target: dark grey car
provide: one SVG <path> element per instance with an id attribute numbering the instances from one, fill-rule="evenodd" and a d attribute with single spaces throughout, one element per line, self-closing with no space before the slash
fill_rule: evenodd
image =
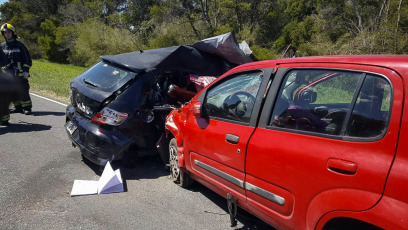
<path id="1" fill-rule="evenodd" d="M 84 157 L 99 165 L 105 165 L 107 161 L 123 159 L 127 162 L 135 153 L 140 154 L 160 153 L 164 163 L 168 163 L 168 142 L 164 136 L 164 124 L 165 118 L 170 111 L 181 104 L 187 102 L 198 90 L 192 78 L 202 76 L 211 76 L 215 78 L 235 66 L 254 60 L 239 48 L 232 35 L 228 33 L 190 45 L 147 50 L 109 56 L 102 56 L 99 62 L 71 81 L 71 103 L 66 110 L 66 122 L 65 126 L 69 137 L 73 144 L 79 148 Z"/>

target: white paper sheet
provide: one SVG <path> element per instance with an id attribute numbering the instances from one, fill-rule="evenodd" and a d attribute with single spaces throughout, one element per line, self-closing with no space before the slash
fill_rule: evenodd
<path id="1" fill-rule="evenodd" d="M 105 167 L 100 179 L 98 181 L 82 180 L 75 180 L 71 193 L 71 196 L 89 195 L 96 194 L 102 194 L 122 192 L 124 191 L 123 182 L 121 176 L 120 170 L 113 171 L 113 170 L 109 162 L 108 162 Z"/>
<path id="2" fill-rule="evenodd" d="M 108 162 L 103 172 L 98 184 L 98 192 L 99 194 L 103 193 L 122 192 L 124 191 L 123 186 L 123 184 L 121 176 L 119 169 L 115 171 L 113 171 L 113 170 L 109 162 Z"/>
<path id="3" fill-rule="evenodd" d="M 98 181 L 82 180 L 75 180 L 73 186 L 71 193 L 71 196 L 88 195 L 97 194 L 98 192 Z"/>

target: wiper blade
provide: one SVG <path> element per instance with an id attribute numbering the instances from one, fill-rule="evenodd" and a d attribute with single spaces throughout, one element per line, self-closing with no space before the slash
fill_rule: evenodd
<path id="1" fill-rule="evenodd" d="M 87 84 L 91 85 L 95 87 L 99 87 L 99 85 L 90 81 L 86 79 L 83 79 L 83 81 Z"/>

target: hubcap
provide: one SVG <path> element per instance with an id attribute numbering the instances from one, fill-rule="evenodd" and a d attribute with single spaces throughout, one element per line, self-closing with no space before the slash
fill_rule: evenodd
<path id="1" fill-rule="evenodd" d="M 170 154 L 170 168 L 171 176 L 174 180 L 178 180 L 179 178 L 179 174 L 180 170 L 178 164 L 178 159 L 177 146 L 171 145 L 170 150 L 169 148 Z"/>

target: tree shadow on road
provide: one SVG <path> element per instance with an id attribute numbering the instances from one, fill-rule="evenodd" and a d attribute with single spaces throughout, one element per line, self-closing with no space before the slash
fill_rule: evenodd
<path id="1" fill-rule="evenodd" d="M 8 133 L 13 133 L 30 132 L 37 131 L 50 130 L 51 128 L 51 126 L 47 125 L 37 124 L 22 122 L 18 123 L 10 123 L 8 126 L 4 126 L 0 127 L 0 135 L 2 135 Z"/>

